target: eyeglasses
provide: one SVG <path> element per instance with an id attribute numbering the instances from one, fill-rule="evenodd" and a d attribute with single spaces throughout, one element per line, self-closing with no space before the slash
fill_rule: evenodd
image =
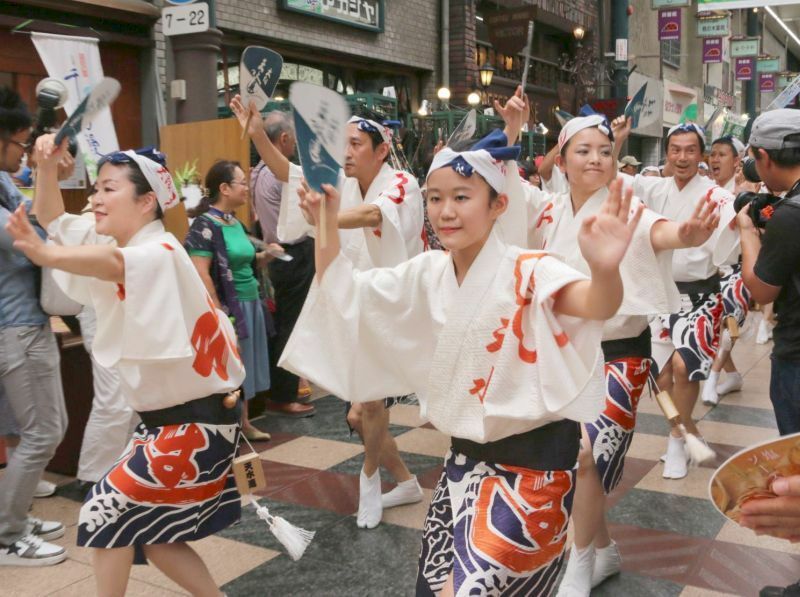
<path id="1" fill-rule="evenodd" d="M 23 151 L 27 153 L 33 145 L 33 141 L 20 142 L 10 138 L 5 139 L 5 141 L 16 145 L 22 149 Z"/>

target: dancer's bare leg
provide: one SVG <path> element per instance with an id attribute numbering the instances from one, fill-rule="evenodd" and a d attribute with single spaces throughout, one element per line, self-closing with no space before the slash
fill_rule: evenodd
<path id="1" fill-rule="evenodd" d="M 599 530 L 603 523 L 605 508 L 605 496 L 602 484 L 597 470 L 586 429 L 582 428 L 581 448 L 578 459 L 579 464 L 578 468 L 572 514 L 574 525 L 574 543 L 578 549 L 582 550 L 594 543 Z M 605 547 L 610 541 L 600 546 Z"/>
<path id="2" fill-rule="evenodd" d="M 126 592 L 131 568 L 134 558 L 134 547 L 107 548 L 93 548 L 92 553 L 92 560 L 97 590 L 97 594 L 103 597 L 124 597 Z"/>
<path id="3" fill-rule="evenodd" d="M 205 564 L 198 554 L 187 543 L 170 543 L 166 544 L 148 545 L 144 547 L 146 557 L 167 576 L 194 597 L 220 597 L 222 594 Z"/>
<path id="4" fill-rule="evenodd" d="M 683 360 L 677 351 L 672 355 L 673 388 L 671 394 L 676 407 L 688 432 L 693 434 L 700 435 L 692 416 L 699 393 L 700 384 L 696 381 L 690 381 L 688 378 L 688 371 Z M 679 437 L 680 433 L 673 428 L 671 432 L 674 437 Z"/>

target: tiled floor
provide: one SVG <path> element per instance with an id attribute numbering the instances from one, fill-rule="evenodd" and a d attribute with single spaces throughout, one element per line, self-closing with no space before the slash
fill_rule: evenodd
<path id="1" fill-rule="evenodd" d="M 316 397 L 317 416 L 297 421 L 272 417 L 257 420 L 257 426 L 272 433 L 273 441 L 256 445 L 269 483 L 260 500 L 275 513 L 317 534 L 303 559 L 293 563 L 252 509 L 245 509 L 241 523 L 196 545 L 228 595 L 412 595 L 421 529 L 431 491 L 436 482 L 449 440 L 420 421 L 415 405 L 398 405 L 391 411 L 392 430 L 408 464 L 426 490 L 424 503 L 386 511 L 383 524 L 373 531 L 358 530 L 354 518 L 358 496 L 358 475 L 364 455 L 358 439 L 347 434 L 343 403 L 330 396 Z M 758 537 L 719 516 L 706 497 L 713 466 L 696 469 L 680 482 L 663 480 L 658 459 L 663 452 L 668 427 L 653 400 L 644 397 L 622 484 L 609 501 L 612 532 L 623 554 L 623 573 L 598 588 L 592 595 L 615 596 L 645 596 L 756 595 L 764 584 L 787 584 L 800 578 L 800 548 L 774 539 Z M 735 361 L 745 377 L 744 391 L 726 396 L 721 405 L 713 409 L 697 405 L 703 432 L 723 459 L 749 443 L 777 436 L 768 396 L 769 346 L 756 346 L 750 336 L 735 346 Z M 94 589 L 88 554 L 73 544 L 79 499 L 69 478 L 58 478 L 59 496 L 36 501 L 33 514 L 67 521 L 71 526 L 62 543 L 70 547 L 70 560 L 48 569 L 0 569 L 0 594 L 18 596 L 65 595 L 93 595 Z M 174 595 L 180 590 L 153 567 L 136 567 L 129 588 L 129 595 Z"/>

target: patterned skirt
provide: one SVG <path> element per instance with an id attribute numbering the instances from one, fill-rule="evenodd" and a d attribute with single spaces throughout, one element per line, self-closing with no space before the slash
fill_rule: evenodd
<path id="1" fill-rule="evenodd" d="M 606 390 L 606 404 L 604 410 L 596 422 L 584 424 L 591 443 L 594 459 L 605 493 L 608 494 L 615 489 L 622 477 L 625 458 L 633 437 L 638 402 L 648 381 L 652 360 L 644 357 L 628 357 L 605 362 Z"/>
<path id="2" fill-rule="evenodd" d="M 549 595 L 555 584 L 563 558 L 574 489 L 574 470 L 541 471 L 474 460 L 451 450 L 446 457 L 444 469 L 434 493 L 424 526 L 416 589 L 416 596 L 438 594 L 453 571 L 455 595 Z"/>
<path id="3" fill-rule="evenodd" d="M 216 533 L 239 520 L 241 509 L 240 496 L 236 488 L 231 465 L 237 449 L 240 431 L 238 424 L 220 424 L 190 423 L 148 427 L 143 422 L 137 428 L 126 451 L 110 471 L 89 492 L 80 511 L 77 542 L 80 546 L 100 548 L 137 547 L 136 563 L 144 563 L 142 545 L 194 541 Z"/>
<path id="4" fill-rule="evenodd" d="M 707 379 L 719 346 L 720 332 L 723 310 L 723 303 L 721 293 L 715 293 L 681 295 L 682 307 L 678 313 L 659 316 L 651 324 L 653 335 L 653 355 L 659 370 L 663 369 L 673 352 L 677 351 L 686 366 L 689 381 L 701 381 Z"/>
<path id="5" fill-rule="evenodd" d="M 723 317 L 733 316 L 740 327 L 744 325 L 749 310 L 751 294 L 744 284 L 741 272 L 741 264 L 732 265 L 731 272 L 721 278 L 721 289 L 723 305 Z"/>

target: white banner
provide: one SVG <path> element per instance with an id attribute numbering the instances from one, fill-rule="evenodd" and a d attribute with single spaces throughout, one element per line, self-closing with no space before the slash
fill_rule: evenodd
<path id="1" fill-rule="evenodd" d="M 64 107 L 67 114 L 71 114 L 88 93 L 104 77 L 97 40 L 90 38 L 77 37 L 39 33 L 32 33 L 32 39 L 49 76 L 63 81 L 67 87 L 69 95 Z M 101 156 L 120 149 L 113 122 L 110 109 L 106 108 L 97 114 L 78 136 L 80 150 L 90 181 L 94 182 L 96 178 L 96 165 Z"/>

